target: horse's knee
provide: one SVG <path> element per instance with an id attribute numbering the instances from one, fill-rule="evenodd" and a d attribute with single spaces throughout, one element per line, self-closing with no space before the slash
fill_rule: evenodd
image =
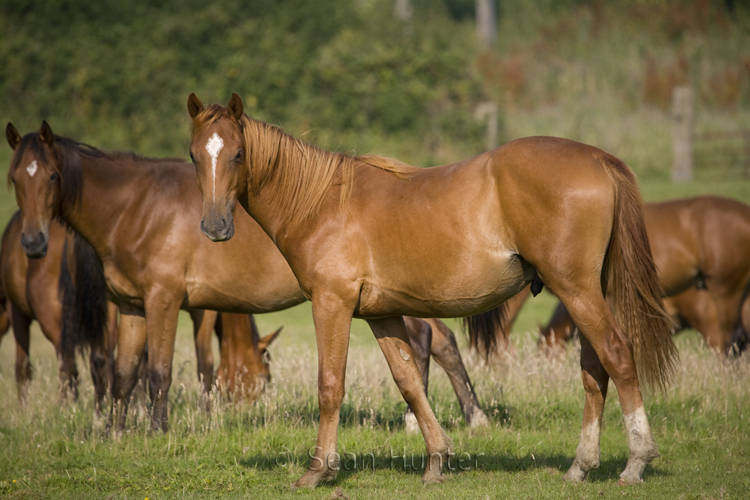
<path id="1" fill-rule="evenodd" d="M 165 397 L 171 384 L 171 373 L 163 369 L 150 367 L 148 371 L 148 380 L 152 399 L 161 399 Z"/>
<path id="2" fill-rule="evenodd" d="M 318 385 L 319 393 L 319 403 L 321 408 L 332 409 L 339 407 L 343 399 L 344 393 L 344 387 L 342 382 L 335 377 L 331 376 L 320 376 Z"/>

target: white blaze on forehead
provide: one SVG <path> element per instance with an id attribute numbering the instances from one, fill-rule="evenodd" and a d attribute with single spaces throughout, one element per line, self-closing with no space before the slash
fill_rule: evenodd
<path id="1" fill-rule="evenodd" d="M 221 137 L 216 133 L 214 133 L 209 140 L 206 145 L 206 149 L 209 154 L 211 158 L 212 164 L 213 186 L 213 200 L 215 203 L 216 174 L 217 163 L 219 152 L 223 149 L 224 143 Z"/>
<path id="2" fill-rule="evenodd" d="M 33 162 L 26 167 L 26 170 L 31 177 L 33 177 L 37 171 L 38 169 L 38 165 L 36 160 L 34 160 Z"/>

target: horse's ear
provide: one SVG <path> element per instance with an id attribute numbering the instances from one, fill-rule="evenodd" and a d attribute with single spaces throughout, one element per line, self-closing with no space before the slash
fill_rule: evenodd
<path id="1" fill-rule="evenodd" d="M 46 121 L 43 121 L 39 132 L 41 138 L 44 143 L 51 147 L 54 145 L 54 135 L 51 128 Z"/>
<path id="2" fill-rule="evenodd" d="M 241 120 L 244 114 L 244 110 L 243 103 L 241 98 L 237 93 L 233 93 L 228 103 L 227 107 L 231 113 L 238 121 Z"/>
<path id="3" fill-rule="evenodd" d="M 260 352 L 268 348 L 270 345 L 277 337 L 283 328 L 284 327 L 280 327 L 279 329 L 272 333 L 261 338 L 258 343 L 258 348 Z"/>
<path id="4" fill-rule="evenodd" d="M 198 114 L 202 112 L 204 108 L 201 102 L 195 94 L 196 93 L 191 93 L 188 98 L 187 102 L 187 106 L 188 112 L 191 118 L 195 118 Z"/>
<path id="5" fill-rule="evenodd" d="M 6 128 L 6 136 L 8 143 L 13 150 L 17 148 L 21 141 L 21 136 L 17 129 L 9 122 Z"/>

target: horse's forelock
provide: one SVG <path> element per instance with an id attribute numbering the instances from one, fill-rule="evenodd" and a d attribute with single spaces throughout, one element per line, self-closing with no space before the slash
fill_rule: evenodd
<path id="1" fill-rule="evenodd" d="M 24 135 L 15 151 L 8 171 L 7 180 L 8 186 L 10 186 L 12 177 L 19 165 L 27 149 L 31 150 L 38 160 L 45 162 L 48 160 L 48 153 L 41 139 L 39 132 L 35 132 Z"/>
<path id="2" fill-rule="evenodd" d="M 228 118 L 232 117 L 228 109 L 218 104 L 214 104 L 208 106 L 201 112 L 193 118 L 192 125 L 192 133 L 193 135 L 203 128 L 210 126 L 222 117 Z"/>

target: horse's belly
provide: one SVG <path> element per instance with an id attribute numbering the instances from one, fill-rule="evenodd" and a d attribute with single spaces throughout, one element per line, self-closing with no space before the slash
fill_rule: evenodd
<path id="1" fill-rule="evenodd" d="M 423 317 L 457 317 L 475 314 L 493 308 L 518 293 L 533 277 L 533 268 L 514 255 L 482 266 L 477 266 L 463 274 L 420 276 L 404 279 L 403 275 L 390 280 L 378 279 L 365 282 L 360 297 L 360 303 L 355 315 L 362 318 L 404 315 Z"/>
<path id="2" fill-rule="evenodd" d="M 187 295 L 185 307 L 216 310 L 239 313 L 264 313 L 282 310 L 300 303 L 306 300 L 298 286 L 277 288 L 269 284 L 265 287 L 261 286 L 250 289 L 240 286 L 236 283 L 232 286 L 214 286 L 208 283 L 188 285 Z"/>

